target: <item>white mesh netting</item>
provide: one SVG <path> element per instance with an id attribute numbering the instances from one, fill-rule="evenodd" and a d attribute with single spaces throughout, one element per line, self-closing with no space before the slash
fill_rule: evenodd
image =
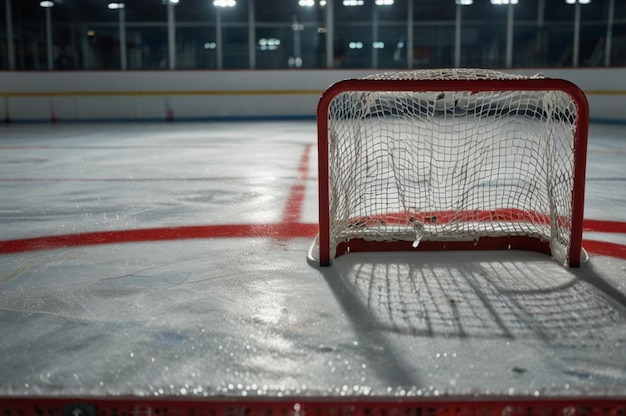
<path id="1" fill-rule="evenodd" d="M 571 225 L 576 106 L 571 97 L 562 91 L 470 91 L 348 91 L 337 94 L 328 107 L 328 141 L 330 233 L 330 252 L 333 257 L 339 242 L 357 238 L 372 241 L 411 241 L 416 248 L 421 241 L 470 241 L 485 237 L 518 235 L 535 237 L 549 241 L 553 257 L 564 263 L 569 247 Z M 373 80 L 481 80 L 523 79 L 527 77 L 486 70 L 452 69 L 387 73 L 368 77 Z"/>

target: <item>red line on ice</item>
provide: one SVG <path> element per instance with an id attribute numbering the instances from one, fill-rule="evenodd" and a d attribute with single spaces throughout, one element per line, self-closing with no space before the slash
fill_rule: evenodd
<path id="1" fill-rule="evenodd" d="M 612 257 L 626 260 L 626 245 L 600 241 L 590 240 L 583 240 L 583 247 L 587 252 L 595 255 L 599 255 Z"/>
<path id="2" fill-rule="evenodd" d="M 613 221 L 597 220 L 583 220 L 583 230 L 589 232 L 617 233 L 621 233 L 626 234 L 626 222 Z"/>
<path id="3" fill-rule="evenodd" d="M 5 254 L 71 247 L 121 243 L 165 241 L 193 239 L 230 238 L 261 237 L 271 237 L 283 239 L 302 237 L 313 237 L 317 231 L 317 224 L 286 223 L 261 225 L 249 224 L 214 225 L 170 227 L 144 229 L 94 232 L 39 237 L 4 241 L 0 241 L 0 254 Z"/>
<path id="4" fill-rule="evenodd" d="M 299 221 L 305 196 L 306 186 L 305 182 L 308 180 L 309 162 L 310 148 L 311 150 L 312 144 L 307 144 L 298 164 L 298 173 L 297 182 L 292 186 L 287 200 L 283 217 L 283 223 L 293 223 Z"/>
<path id="5" fill-rule="evenodd" d="M 318 224 L 311 224 L 287 221 L 276 224 L 233 224 L 169 227 L 129 230 L 105 231 L 38 237 L 12 240 L 0 241 L 0 254 L 7 254 L 72 247 L 139 242 L 172 241 L 177 240 L 198 239 L 235 238 L 266 237 L 280 239 L 301 238 L 312 238 L 318 233 Z M 583 247 L 591 254 L 608 256 L 626 260 L 626 245 L 592 240 L 583 240 Z M 588 223 L 587 219 L 584 226 L 586 231 L 619 230 L 614 232 L 622 232 L 626 227 L 626 222 L 606 221 L 608 222 L 593 220 Z"/>

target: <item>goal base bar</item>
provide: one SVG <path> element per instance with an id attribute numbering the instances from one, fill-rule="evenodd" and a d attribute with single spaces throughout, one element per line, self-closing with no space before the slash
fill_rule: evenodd
<path id="1" fill-rule="evenodd" d="M 348 253 L 365 252 L 397 252 L 452 251 L 499 250 L 517 250 L 537 252 L 552 255 L 549 242 L 534 237 L 522 236 L 504 236 L 500 237 L 482 237 L 478 240 L 464 241 L 421 241 L 416 248 L 411 241 L 372 241 L 359 238 L 346 241 L 338 244 L 334 257 L 338 257 Z M 319 245 L 316 239 L 309 249 L 307 259 L 310 264 L 324 267 L 332 265 L 332 258 L 326 260 L 319 257 Z M 580 257 L 571 259 L 568 267 L 580 267 Z"/>

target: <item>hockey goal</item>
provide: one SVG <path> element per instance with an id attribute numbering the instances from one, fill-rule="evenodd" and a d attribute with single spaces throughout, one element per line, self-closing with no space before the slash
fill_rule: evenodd
<path id="1" fill-rule="evenodd" d="M 575 267 L 580 265 L 586 155 L 589 111 L 586 98 L 580 89 L 568 81 L 518 75 L 479 69 L 446 69 L 388 73 L 338 82 L 324 92 L 317 109 L 319 166 L 319 234 L 309 252 L 309 261 L 326 267 L 337 256 L 357 251 L 475 249 L 519 249 L 545 252 L 564 265 Z"/>

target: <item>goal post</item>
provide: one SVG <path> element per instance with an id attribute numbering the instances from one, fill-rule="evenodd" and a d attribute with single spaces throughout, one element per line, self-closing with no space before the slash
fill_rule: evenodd
<path id="1" fill-rule="evenodd" d="M 322 266 L 330 265 L 335 257 L 356 251 L 518 249 L 545 252 L 563 265 L 578 267 L 581 259 L 585 173 L 589 110 L 585 95 L 575 84 L 565 80 L 525 76 L 481 69 L 437 69 L 388 73 L 340 81 L 326 90 L 319 101 L 317 112 L 319 185 L 319 233 L 309 251 L 309 261 Z"/>

